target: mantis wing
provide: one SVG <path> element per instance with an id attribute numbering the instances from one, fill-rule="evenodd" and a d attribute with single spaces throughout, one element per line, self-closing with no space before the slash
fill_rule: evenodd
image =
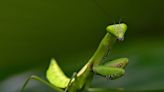
<path id="1" fill-rule="evenodd" d="M 46 76 L 49 82 L 53 85 L 60 88 L 66 88 L 70 80 L 63 72 L 57 63 L 55 59 L 51 59 L 51 61 L 49 67 L 47 71 L 47 75 Z"/>

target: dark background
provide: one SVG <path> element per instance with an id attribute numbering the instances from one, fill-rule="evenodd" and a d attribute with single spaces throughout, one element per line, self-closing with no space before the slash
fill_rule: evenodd
<path id="1" fill-rule="evenodd" d="M 124 77 L 114 81 L 110 81 L 96 75 L 91 87 L 116 88 L 124 88 L 130 90 L 158 90 L 163 89 L 164 81 L 164 10 L 164 0 L 91 0 L 1 0 L 0 3 L 0 92 L 18 92 L 27 77 L 33 74 L 37 75 L 45 79 L 45 73 L 51 58 L 55 57 L 59 64 L 69 77 L 70 77 L 73 71 L 78 71 L 87 61 L 93 54 L 102 38 L 107 33 L 105 29 L 107 25 L 119 22 L 121 17 L 121 22 L 125 22 L 128 26 L 128 28 L 124 42 L 118 42 L 113 48 L 110 59 L 122 57 L 127 57 L 130 59 L 126 74 Z M 35 81 L 31 81 L 26 89 L 29 92 L 45 92 L 45 91 L 49 92 L 53 91 L 50 88 Z"/>

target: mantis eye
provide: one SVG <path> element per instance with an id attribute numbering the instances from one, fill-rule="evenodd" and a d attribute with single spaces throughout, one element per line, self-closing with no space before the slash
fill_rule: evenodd
<path id="1" fill-rule="evenodd" d="M 107 26 L 106 30 L 113 35 L 120 41 L 123 41 L 124 39 L 124 35 L 127 29 L 127 25 L 124 23 L 120 23 L 122 24 L 116 24 Z"/>

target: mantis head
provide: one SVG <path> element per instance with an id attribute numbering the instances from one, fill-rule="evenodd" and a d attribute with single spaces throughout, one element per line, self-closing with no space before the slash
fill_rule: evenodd
<path id="1" fill-rule="evenodd" d="M 107 26 L 106 30 L 113 35 L 120 41 L 123 41 L 124 39 L 124 35 L 127 29 L 127 25 L 124 23 L 120 23 L 122 24 L 116 24 Z"/>

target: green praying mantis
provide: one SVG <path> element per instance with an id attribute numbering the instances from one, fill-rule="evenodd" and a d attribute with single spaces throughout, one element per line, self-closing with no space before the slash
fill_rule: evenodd
<path id="1" fill-rule="evenodd" d="M 115 24 L 107 26 L 106 30 L 108 31 L 100 43 L 97 49 L 93 55 L 89 60 L 85 66 L 77 73 L 73 73 L 73 74 L 72 78 L 68 78 L 61 69 L 57 63 L 55 59 L 51 59 L 51 61 L 49 67 L 47 71 L 46 76 L 49 82 L 46 81 L 34 75 L 27 79 L 21 90 L 21 92 L 23 92 L 23 91 L 25 87 L 28 83 L 30 79 L 38 80 L 39 81 L 47 85 L 55 90 L 55 91 L 60 92 L 81 92 L 87 90 L 94 76 L 95 75 L 99 75 L 111 80 L 117 79 L 121 77 L 125 74 L 125 67 L 127 66 L 128 62 L 128 58 L 122 58 L 116 59 L 112 61 L 105 62 L 103 65 L 102 62 L 101 62 L 111 49 L 113 44 L 118 40 L 119 41 L 123 41 L 124 39 L 124 35 L 127 29 L 127 25 L 124 23 L 118 23 L 120 24 Z"/>

